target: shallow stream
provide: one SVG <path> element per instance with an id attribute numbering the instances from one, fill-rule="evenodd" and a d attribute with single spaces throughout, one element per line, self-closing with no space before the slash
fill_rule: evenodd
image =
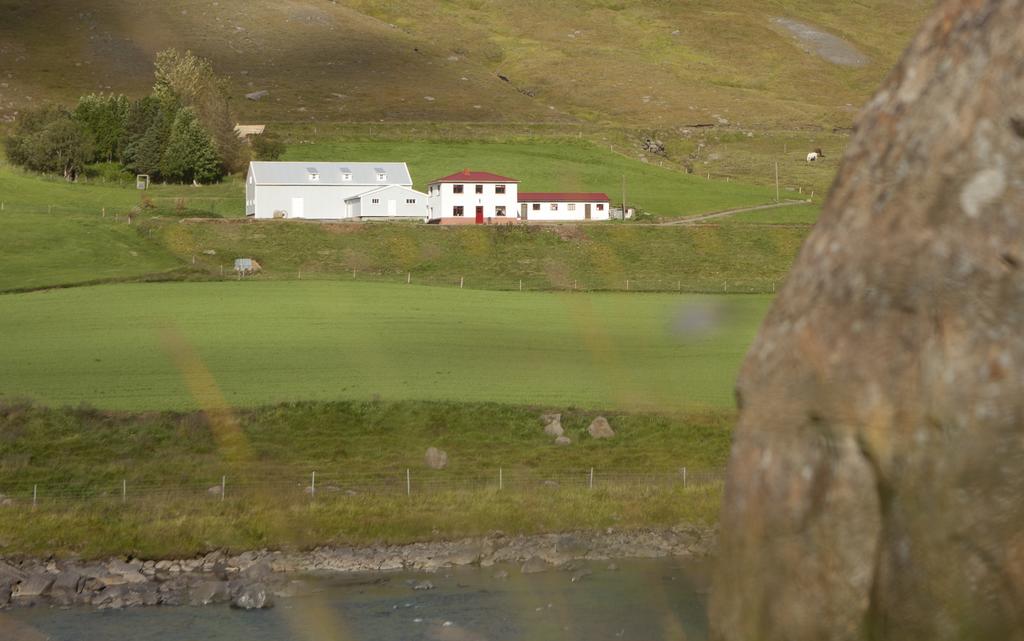
<path id="1" fill-rule="evenodd" d="M 60 609 L 41 606 L 0 612 L 0 626 L 24 628 L 18 636 L 63 641 L 250 641 L 585 641 L 702 641 L 707 638 L 706 607 L 707 566 L 703 563 L 673 559 L 580 563 L 573 569 L 523 575 L 518 567 L 462 568 L 428 574 L 392 573 L 315 577 L 292 583 L 293 596 L 275 599 L 274 609 L 246 612 L 223 606 L 191 607 L 160 607 L 99 611 L 81 608 Z"/>

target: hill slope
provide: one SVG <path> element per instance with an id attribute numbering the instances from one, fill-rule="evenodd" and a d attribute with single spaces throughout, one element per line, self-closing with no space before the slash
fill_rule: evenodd
<path id="1" fill-rule="evenodd" d="M 141 94 L 150 86 L 152 54 L 165 47 L 188 48 L 213 59 L 218 69 L 228 76 L 242 118 L 272 121 L 333 121 L 386 120 L 601 122 L 659 127 L 726 120 L 744 125 L 848 125 L 852 113 L 883 77 L 932 3 L 927 0 L 871 0 L 851 4 L 842 0 L 698 0 L 668 3 L 658 0 L 463 0 L 351 1 L 285 0 L 273 3 L 195 0 L 165 3 L 154 0 L 51 0 L 43 4 L 26 0 L 0 0 L 0 117 L 43 100 L 73 101 L 80 93 L 101 90 Z M 805 48 L 775 18 L 794 18 L 843 38 L 868 59 L 863 66 L 840 66 Z M 257 103 L 243 99 L 244 93 L 266 88 L 271 96 Z"/>

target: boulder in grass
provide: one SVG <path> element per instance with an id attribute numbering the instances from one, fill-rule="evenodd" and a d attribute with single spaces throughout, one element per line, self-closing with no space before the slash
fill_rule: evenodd
<path id="1" fill-rule="evenodd" d="M 598 416 L 589 426 L 587 430 L 591 437 L 597 439 L 602 439 L 613 438 L 615 434 L 606 418 L 602 416 Z"/>
<path id="2" fill-rule="evenodd" d="M 568 436 L 561 435 L 554 440 L 554 444 L 560 446 L 566 446 L 570 445 L 572 441 Z"/>
<path id="3" fill-rule="evenodd" d="M 564 433 L 564 429 L 561 423 L 561 413 L 552 413 L 550 414 L 545 414 L 541 417 L 545 424 L 543 429 L 545 434 L 556 437 L 562 436 Z"/>
<path id="4" fill-rule="evenodd" d="M 440 470 L 445 468 L 448 463 L 448 457 L 446 452 L 435 447 L 431 447 L 427 449 L 425 456 L 425 463 L 430 469 Z"/>

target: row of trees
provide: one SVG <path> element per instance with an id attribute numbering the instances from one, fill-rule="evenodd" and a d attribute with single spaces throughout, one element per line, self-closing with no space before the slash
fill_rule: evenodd
<path id="1" fill-rule="evenodd" d="M 188 52 L 182 53 L 172 49 L 157 53 L 155 64 L 155 83 L 151 95 L 133 101 L 122 95 L 95 94 L 83 96 L 73 112 L 54 105 L 26 112 L 20 117 L 13 133 L 6 141 L 7 156 L 12 163 L 32 170 L 63 175 L 67 180 L 74 180 L 87 164 L 95 162 L 118 162 L 128 171 L 171 182 L 215 182 L 229 172 L 240 170 L 248 162 L 250 150 L 236 135 L 225 82 L 214 73 L 211 63 Z"/>

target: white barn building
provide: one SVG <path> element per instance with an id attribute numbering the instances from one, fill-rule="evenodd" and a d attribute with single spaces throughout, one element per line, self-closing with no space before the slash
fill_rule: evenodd
<path id="1" fill-rule="evenodd" d="M 246 184 L 246 215 L 256 218 L 290 218 L 352 220 L 389 220 L 400 219 L 426 221 L 427 217 L 427 195 L 412 189 L 412 180 L 406 163 L 282 162 L 255 161 L 250 163 Z"/>
<path id="2" fill-rule="evenodd" d="M 606 221 L 610 219 L 610 199 L 605 193 L 556 192 L 523 192 L 518 195 L 519 217 L 522 221 Z"/>
<path id="3" fill-rule="evenodd" d="M 428 221 L 443 224 L 496 224 L 517 222 L 518 180 L 486 172 L 472 171 L 467 170 L 429 182 L 428 191 L 427 213 Z"/>

